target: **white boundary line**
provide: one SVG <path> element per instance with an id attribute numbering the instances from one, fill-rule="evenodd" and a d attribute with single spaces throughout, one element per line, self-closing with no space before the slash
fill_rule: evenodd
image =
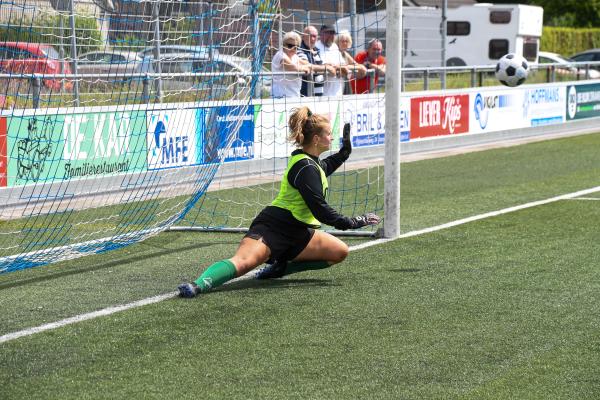
<path id="1" fill-rule="evenodd" d="M 572 199 L 600 191 L 600 186 L 558 196 L 543 200 L 531 202 L 454 221 L 436 226 L 419 230 L 408 232 L 395 239 L 379 239 L 350 247 L 351 251 L 359 250 L 395 240 L 430 233 L 475 221 L 529 208 L 564 200 Z M 0 344 L 22 337 L 31 335 L 45 331 L 54 329 L 103 316 L 110 315 L 119 312 L 159 302 L 173 298 L 177 296 L 177 291 L 151 297 L 123 305 L 110 307 L 100 310 L 75 316 L 58 321 L 18 331 L 0 336 Z M 227 283 L 254 278 L 254 271 L 234 280 Z"/>

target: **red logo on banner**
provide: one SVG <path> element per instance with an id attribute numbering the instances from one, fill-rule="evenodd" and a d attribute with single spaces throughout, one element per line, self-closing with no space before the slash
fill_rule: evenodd
<path id="1" fill-rule="evenodd" d="M 411 124 L 410 139 L 463 133 L 467 132 L 469 127 L 469 95 L 458 95 L 456 96 L 441 96 L 414 98 L 411 99 Z"/>
<path id="2" fill-rule="evenodd" d="M 0 187 L 7 187 L 7 122 L 5 117 L 0 117 Z"/>

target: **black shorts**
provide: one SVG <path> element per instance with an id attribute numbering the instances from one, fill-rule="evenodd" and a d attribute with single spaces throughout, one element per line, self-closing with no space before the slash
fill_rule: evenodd
<path id="1" fill-rule="evenodd" d="M 270 259 L 266 262 L 271 263 L 275 261 L 290 261 L 296 258 L 306 247 L 314 235 L 314 229 L 296 224 L 287 224 L 274 218 L 262 211 L 254 220 L 245 236 L 243 236 L 258 240 L 262 239 L 264 243 L 268 246 L 271 252 Z"/>

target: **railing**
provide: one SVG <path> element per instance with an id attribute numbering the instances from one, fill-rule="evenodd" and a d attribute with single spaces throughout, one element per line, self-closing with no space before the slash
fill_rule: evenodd
<path id="1" fill-rule="evenodd" d="M 254 75 L 261 84 L 261 92 L 256 97 L 270 97 L 270 79 L 274 76 L 300 76 L 295 72 L 206 72 L 202 73 L 168 73 L 88 74 L 0 74 L 0 108 L 30 108 L 87 105 L 109 105 L 117 103 L 110 100 L 113 96 L 121 99 L 124 94 L 131 96 L 129 102 L 133 104 L 190 101 L 194 101 L 199 91 L 208 93 L 210 97 L 202 97 L 218 100 L 232 100 L 246 98 L 250 95 L 251 79 Z M 499 84 L 494 76 L 495 66 L 491 65 L 482 66 L 456 67 L 403 68 L 402 83 L 404 91 L 443 89 L 442 84 L 448 82 L 448 87 L 479 87 Z M 528 83 L 550 83 L 563 80 L 587 80 L 600 78 L 600 62 L 575 62 L 568 64 L 532 64 Z M 370 87 L 377 91 L 383 91 L 385 77 L 381 75 L 377 88 L 375 84 L 375 70 L 367 70 L 367 76 L 371 81 Z M 66 83 L 77 82 L 82 89 L 74 92 L 64 88 Z M 307 80 L 309 93 L 313 93 L 314 83 L 310 75 Z M 455 79 L 441 79 L 442 75 L 448 76 L 455 75 Z M 221 86 L 214 84 L 215 78 L 223 82 Z M 53 82 L 60 82 L 60 89 L 55 89 L 58 85 L 48 84 Z"/>

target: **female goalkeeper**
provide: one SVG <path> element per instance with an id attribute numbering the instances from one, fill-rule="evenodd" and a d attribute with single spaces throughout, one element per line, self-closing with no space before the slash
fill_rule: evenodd
<path id="1" fill-rule="evenodd" d="M 332 140 L 331 127 L 327 117 L 312 113 L 307 106 L 294 110 L 289 119 L 290 134 L 289 139 L 300 148 L 292 152 L 282 180 L 279 193 L 271 205 L 262 210 L 254 220 L 232 258 L 219 261 L 208 267 L 195 282 L 181 284 L 178 288 L 180 297 L 192 297 L 219 286 L 232 279 L 243 275 L 265 262 L 270 264 L 257 273 L 257 279 L 275 278 L 300 271 L 322 269 L 343 261 L 350 251 L 344 242 L 328 233 L 318 230 L 321 223 L 343 230 L 378 224 L 381 218 L 372 213 L 351 218 L 341 215 L 329 206 L 325 199 L 328 186 L 327 178 L 348 159 L 351 152 L 350 125 L 345 124 L 341 151 L 322 160 L 318 157 L 330 148 Z"/>

